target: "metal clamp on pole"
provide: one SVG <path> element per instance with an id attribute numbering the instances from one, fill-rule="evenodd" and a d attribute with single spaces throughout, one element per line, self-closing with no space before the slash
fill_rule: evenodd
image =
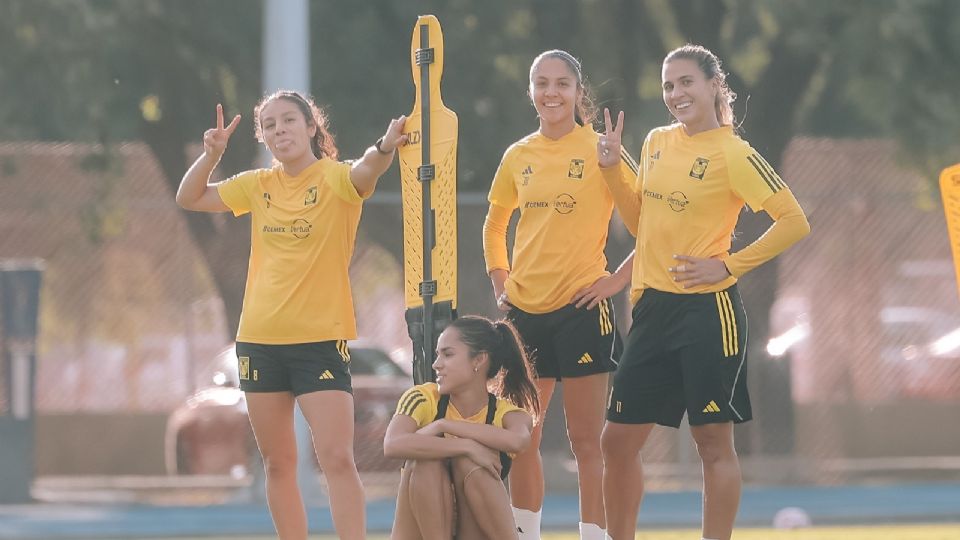
<path id="1" fill-rule="evenodd" d="M 415 53 L 415 57 L 417 65 L 425 65 L 434 63 L 434 48 L 418 48 Z"/>
<path id="2" fill-rule="evenodd" d="M 431 281 L 427 281 L 419 283 L 419 293 L 421 297 L 434 297 L 437 293 L 438 287 L 436 279 Z"/>
<path id="3" fill-rule="evenodd" d="M 432 164 L 428 164 L 426 165 L 422 165 L 418 167 L 417 176 L 418 180 L 422 182 L 427 182 L 431 181 L 435 179 L 435 166 Z"/>

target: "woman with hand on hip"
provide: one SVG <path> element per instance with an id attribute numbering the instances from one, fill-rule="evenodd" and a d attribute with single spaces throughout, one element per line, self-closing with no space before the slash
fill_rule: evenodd
<path id="1" fill-rule="evenodd" d="M 581 539 L 603 539 L 605 522 L 601 487 L 602 463 L 600 440 L 610 371 L 615 371 L 620 342 L 613 305 L 609 297 L 621 291 L 629 281 L 629 258 L 613 276 L 608 272 L 604 252 L 614 201 L 601 175 L 597 160 L 598 135 L 591 125 L 593 112 L 579 62 L 567 52 L 552 49 L 539 55 L 531 64 L 528 94 L 539 116 L 539 129 L 510 146 L 504 154 L 489 193 L 490 207 L 484 227 L 484 255 L 498 305 L 516 326 L 533 359 L 543 410 L 547 408 L 558 380 L 564 383 L 563 402 L 568 435 L 578 471 Z M 539 449 L 542 427 L 541 421 L 534 429 L 532 446 L 516 458 L 510 482 L 511 497 L 522 540 L 539 538 L 544 486 L 543 467 Z M 618 149 L 610 157 L 626 182 L 636 174 L 636 162 Z M 510 218 L 515 209 L 520 211 L 515 237 L 512 262 L 508 261 L 506 235 Z"/>
<path id="2" fill-rule="evenodd" d="M 622 111 L 615 125 L 605 110 L 606 132 L 598 149 L 602 168 L 626 224 L 637 237 L 631 292 L 633 321 L 614 382 L 602 440 L 604 463 L 603 488 L 610 536 L 616 540 L 633 539 L 643 491 L 643 473 L 639 454 L 655 424 L 677 428 L 685 413 L 703 465 L 703 539 L 730 540 L 740 498 L 741 473 L 734 445 L 733 425 L 752 419 L 746 380 L 747 321 L 736 285 L 736 279 L 782 252 L 809 233 L 809 225 L 796 199 L 773 168 L 734 131 L 732 106 L 733 98 L 716 55 L 701 46 L 687 45 L 670 52 L 662 64 L 663 101 L 677 122 L 652 130 L 644 140 L 636 186 L 624 189 L 617 162 L 602 150 L 619 148 L 624 115 Z M 744 203 L 755 211 L 765 210 L 775 222 L 756 242 L 733 254 L 729 253 L 733 232 Z"/>
<path id="3" fill-rule="evenodd" d="M 225 127 L 222 107 L 217 105 L 217 125 L 203 134 L 204 152 L 184 175 L 176 197 L 179 206 L 193 211 L 251 213 L 251 253 L 237 341 L 241 390 L 245 393 L 249 416 L 265 468 L 268 506 L 280 539 L 302 540 L 307 538 L 306 514 L 297 482 L 297 448 L 294 430 L 294 405 L 298 404 L 310 427 L 317 458 L 329 485 L 331 514 L 339 538 L 360 539 L 365 537 L 364 494 L 353 456 L 354 407 L 346 341 L 357 336 L 348 272 L 363 201 L 372 194 L 379 178 L 391 164 L 396 147 L 404 143 L 403 116 L 391 121 L 383 137 L 353 163 L 336 161 L 338 153 L 324 113 L 311 100 L 293 91 L 280 91 L 265 97 L 254 109 L 255 133 L 275 158 L 273 168 L 245 171 L 215 185 L 208 182 L 240 120 L 239 114 Z"/>

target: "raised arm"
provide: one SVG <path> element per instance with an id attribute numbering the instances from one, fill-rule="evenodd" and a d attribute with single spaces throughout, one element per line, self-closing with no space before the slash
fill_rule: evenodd
<path id="1" fill-rule="evenodd" d="M 350 174 L 351 181 L 361 196 L 366 196 L 373 192 L 380 177 L 389 167 L 392 162 L 396 148 L 406 143 L 408 137 L 402 132 L 406 119 L 402 114 L 399 118 L 391 120 L 383 137 L 378 140 L 376 144 L 367 148 L 363 156 L 353 163 Z"/>
<path id="2" fill-rule="evenodd" d="M 206 131 L 203 136 L 203 142 L 204 152 L 191 166 L 183 176 L 176 195 L 176 201 L 178 205 L 187 210 L 210 212 L 225 212 L 230 209 L 222 200 L 215 185 L 208 184 L 210 177 L 220 160 L 225 150 L 230 137 L 238 125 L 241 117 L 237 114 L 225 128 L 222 104 L 217 104 L 217 121 L 215 127 Z"/>
<path id="3" fill-rule="evenodd" d="M 617 123 L 612 122 L 609 109 L 604 108 L 605 132 L 600 136 L 597 149 L 601 173 L 613 198 L 616 207 L 627 229 L 633 236 L 637 236 L 641 204 L 641 197 L 634 187 L 638 178 L 626 178 L 623 169 L 620 165 L 622 158 L 622 146 L 621 142 L 624 120 L 624 115 L 622 111 L 618 114 Z"/>

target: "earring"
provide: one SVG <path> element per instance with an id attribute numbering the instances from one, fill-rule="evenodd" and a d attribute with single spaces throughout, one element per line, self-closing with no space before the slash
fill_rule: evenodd
<path id="1" fill-rule="evenodd" d="M 474 366 L 474 371 L 475 373 L 478 372 L 478 367 L 476 366 Z"/>

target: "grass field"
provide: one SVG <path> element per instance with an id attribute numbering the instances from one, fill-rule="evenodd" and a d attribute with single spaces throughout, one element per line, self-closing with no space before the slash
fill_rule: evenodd
<path id="1" fill-rule="evenodd" d="M 960 539 L 960 524 L 932 525 L 904 525 L 837 527 L 820 527 L 792 530 L 781 530 L 748 528 L 735 531 L 733 538 L 737 540 L 955 540 Z M 662 530 L 637 533 L 636 540 L 693 540 L 699 538 L 699 530 L 686 529 L 684 530 Z M 542 540 L 578 540 L 579 536 L 575 533 L 547 532 L 542 535 Z M 231 537 L 180 538 L 177 540 L 268 540 L 270 537 Z M 335 540 L 335 536 L 310 536 L 311 540 Z M 387 540 L 389 535 L 370 535 L 369 540 Z M 145 540 L 164 540 L 162 539 L 141 539 Z"/>

